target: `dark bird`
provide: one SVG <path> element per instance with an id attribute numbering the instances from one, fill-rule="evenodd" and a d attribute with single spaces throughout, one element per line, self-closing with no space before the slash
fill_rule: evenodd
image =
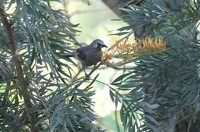
<path id="1" fill-rule="evenodd" d="M 89 45 L 88 45 L 81 47 L 76 50 L 77 51 L 71 54 L 67 54 L 63 56 L 67 58 L 72 57 L 74 57 L 78 59 L 81 63 L 84 71 L 86 70 L 84 69 L 88 66 L 96 65 L 97 63 L 101 61 L 102 55 L 103 54 L 101 49 L 104 47 L 107 47 L 102 40 L 98 39 L 96 39 Z"/>

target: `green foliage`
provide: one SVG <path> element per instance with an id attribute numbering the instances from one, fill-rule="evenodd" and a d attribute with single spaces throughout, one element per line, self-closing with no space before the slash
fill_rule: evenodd
<path id="1" fill-rule="evenodd" d="M 175 125 L 186 118 L 189 121 L 188 130 L 199 111 L 199 85 L 200 81 L 199 74 L 199 41 L 196 37 L 197 33 L 197 23 L 200 17 L 200 4 L 198 0 L 167 0 L 149 0 L 138 6 L 134 5 L 130 5 L 122 9 L 123 19 L 131 25 L 119 29 L 118 35 L 122 35 L 127 34 L 127 39 L 134 31 L 136 38 L 153 37 L 165 38 L 167 46 L 165 52 L 140 56 L 128 62 L 136 64 L 127 70 L 125 64 L 124 74 L 118 77 L 109 85 L 110 89 L 110 96 L 116 107 L 121 103 L 120 117 L 125 131 L 165 131 L 169 128 L 175 129 Z M 39 0 L 0 0 L 0 7 L 6 11 L 8 20 L 11 25 L 13 36 L 17 51 L 16 55 L 20 58 L 23 71 L 30 97 L 32 107 L 29 111 L 35 115 L 36 121 L 35 126 L 42 131 L 87 131 L 103 131 L 98 126 L 93 123 L 96 118 L 91 107 L 93 104 L 91 97 L 95 94 L 92 88 L 92 85 L 98 77 L 98 75 L 90 81 L 83 77 L 73 76 L 74 73 L 70 65 L 74 64 L 73 60 L 64 60 L 62 54 L 73 51 L 77 43 L 75 39 L 76 33 L 76 26 L 70 22 L 68 16 L 60 10 L 56 10 L 51 6 L 57 2 L 54 0 L 43 1 Z M 27 111 L 24 105 L 24 101 L 17 76 L 13 55 L 9 49 L 8 43 L 2 22 L 0 26 L 0 127 L 1 131 L 30 131 L 30 124 Z"/>
<path id="2" fill-rule="evenodd" d="M 27 0 L 11 0 L 9 1 L 0 1 L 0 8 L 2 8 L 6 11 L 9 22 L 11 25 L 14 41 L 17 49 L 17 54 L 21 60 L 21 65 L 23 69 L 24 75 L 29 92 L 32 107 L 29 111 L 35 115 L 36 121 L 35 126 L 44 131 L 66 131 L 70 132 L 75 131 L 101 131 L 101 129 L 92 122 L 97 119 L 96 118 L 91 107 L 93 104 L 91 97 L 95 94 L 90 84 L 94 82 L 88 82 L 88 86 L 81 85 L 87 80 L 84 77 L 72 76 L 73 71 L 70 66 L 72 60 L 64 61 L 62 57 L 62 54 L 69 52 L 76 46 L 76 42 L 75 38 L 77 30 L 75 29 L 77 25 L 72 24 L 66 14 L 60 10 L 56 10 L 51 5 L 59 3 L 55 1 Z M 16 73 L 15 64 L 12 59 L 12 55 L 7 44 L 7 37 L 2 23 L 0 23 L 0 101 L 0 127 L 1 131 L 30 131 L 28 117 L 26 110 L 24 107 L 24 102 L 20 88 Z"/>
<path id="3" fill-rule="evenodd" d="M 199 1 L 187 0 L 182 0 L 181 2 L 178 0 L 151 0 L 145 2 L 140 6 L 131 5 L 123 9 L 124 20 L 130 24 L 130 26 L 119 28 L 119 33 L 128 32 L 127 39 L 133 31 L 134 31 L 137 38 L 150 37 L 162 37 L 166 41 L 167 47 L 165 51 L 161 53 L 156 53 L 138 57 L 134 60 L 135 66 L 129 70 L 124 71 L 126 74 L 121 75 L 113 81 L 110 93 L 112 99 L 115 103 L 119 102 L 123 103 L 120 112 L 125 131 L 170 131 L 169 129 L 175 130 L 175 125 L 181 121 L 186 119 L 190 122 L 188 124 L 192 123 L 199 111 L 199 93 L 200 89 L 199 84 L 200 84 L 199 71 L 199 60 L 200 56 L 199 51 L 200 50 L 199 41 L 196 37 L 197 31 L 197 23 L 200 17 L 200 5 Z M 188 125 L 188 130 L 190 129 L 190 125 Z"/>
<path id="4" fill-rule="evenodd" d="M 199 1 L 193 0 L 181 0 L 181 2 L 176 0 L 167 0 L 169 1 L 163 0 L 151 0 L 147 2 L 144 2 L 142 6 L 131 6 L 123 9 L 123 19 L 131 25 L 118 30 L 130 30 L 130 29 L 134 31 L 136 35 L 136 37 L 140 37 L 151 36 L 155 34 L 158 36 L 166 37 L 169 35 L 173 35 L 177 33 L 182 29 L 190 25 L 194 25 L 199 19 Z"/>

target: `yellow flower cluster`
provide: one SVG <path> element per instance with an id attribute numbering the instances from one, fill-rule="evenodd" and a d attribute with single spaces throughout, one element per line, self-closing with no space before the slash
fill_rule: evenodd
<path id="1" fill-rule="evenodd" d="M 130 60 L 139 55 L 143 54 L 147 54 L 161 52 L 165 50 L 166 49 L 166 45 L 165 41 L 161 38 L 152 38 L 148 37 L 150 38 L 144 38 L 140 40 L 129 41 L 129 40 L 122 42 L 124 41 L 117 41 L 113 44 L 112 44 L 108 50 L 104 52 L 104 54 L 102 58 L 102 62 L 105 63 L 112 63 L 111 60 L 113 60 L 115 58 L 120 59 L 121 62 L 125 62 L 126 60 Z"/>
<path id="2" fill-rule="evenodd" d="M 166 48 L 166 44 L 164 40 L 160 38 L 153 38 L 155 39 L 149 38 L 145 38 L 143 39 L 138 41 L 138 44 L 137 44 L 139 48 L 137 49 L 139 50 L 135 52 L 151 53 L 160 52 L 161 52 L 165 50 Z"/>

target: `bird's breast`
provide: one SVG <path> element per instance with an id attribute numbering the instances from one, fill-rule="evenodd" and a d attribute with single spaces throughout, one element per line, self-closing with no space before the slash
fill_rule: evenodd
<path id="1" fill-rule="evenodd" d="M 94 49 L 96 50 L 90 50 L 92 51 L 88 52 L 86 61 L 85 62 L 86 65 L 89 66 L 94 65 L 101 61 L 102 51 L 100 50 L 101 51 Z"/>

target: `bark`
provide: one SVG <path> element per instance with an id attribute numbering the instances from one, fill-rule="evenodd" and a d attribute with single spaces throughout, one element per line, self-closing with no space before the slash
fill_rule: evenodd
<path id="1" fill-rule="evenodd" d="M 142 4 L 145 0 L 102 0 L 112 11 L 120 17 L 123 17 L 121 16 L 121 12 L 120 8 L 122 8 L 126 6 L 131 4 L 138 5 L 138 6 Z"/>
<path id="2" fill-rule="evenodd" d="M 39 128 L 35 127 L 36 120 L 35 117 L 33 113 L 31 113 L 30 108 L 31 110 L 32 106 L 29 93 L 24 76 L 24 75 L 20 61 L 20 59 L 17 52 L 15 44 L 12 33 L 11 29 L 11 25 L 9 23 L 5 13 L 3 9 L 1 7 L 0 10 L 0 18 L 3 24 L 4 28 L 5 31 L 7 36 L 8 46 L 11 51 L 12 56 L 15 64 L 17 76 L 20 88 L 20 89 L 22 93 L 23 98 L 26 111 L 28 115 L 28 117 L 30 124 L 30 128 L 32 132 L 37 132 Z"/>

